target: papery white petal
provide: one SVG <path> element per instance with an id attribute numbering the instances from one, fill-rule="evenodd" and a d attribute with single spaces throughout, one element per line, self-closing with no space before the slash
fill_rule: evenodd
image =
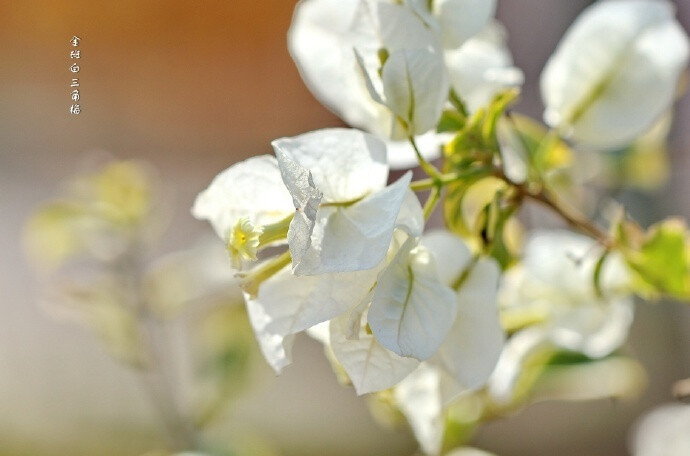
<path id="1" fill-rule="evenodd" d="M 391 53 L 383 67 L 382 74 L 384 102 L 398 118 L 405 122 L 400 132 L 392 136 L 393 140 L 407 136 L 423 134 L 435 127 L 438 122 L 449 91 L 449 83 L 441 53 L 426 49 L 403 49 Z"/>
<path id="2" fill-rule="evenodd" d="M 261 307 L 266 318 L 264 326 L 271 333 L 283 336 L 296 333 L 342 314 L 363 300 L 374 283 L 379 269 L 337 274 L 324 274 L 316 276 L 294 276 L 287 267 L 279 272 L 261 285 L 258 295 L 254 302 L 257 307 Z"/>
<path id="3" fill-rule="evenodd" d="M 439 281 L 432 254 L 422 246 L 415 247 L 416 242 L 415 238 L 409 238 L 385 270 L 380 274 L 368 316 L 368 322 L 375 337 L 382 345 L 401 356 L 409 356 L 422 360 L 427 359 L 435 353 L 445 338 L 455 318 L 457 310 L 457 303 L 454 291 Z"/>
<path id="4" fill-rule="evenodd" d="M 313 275 L 334 272 L 344 272 L 371 269 L 382 261 L 388 250 L 401 206 L 405 198 L 411 178 L 410 172 L 386 188 L 346 207 L 321 207 L 317 215 L 316 225 L 313 231 L 310 247 L 297 258 L 293 258 L 293 272 L 297 275 Z"/>
<path id="5" fill-rule="evenodd" d="M 225 239 L 229 229 L 242 217 L 248 217 L 253 225 L 265 225 L 280 221 L 294 212 L 294 207 L 289 193 L 283 183 L 276 159 L 272 156 L 264 155 L 247 159 L 228 168 L 216 176 L 207 189 L 198 195 L 193 206 L 192 213 L 195 218 L 209 221 L 220 238 Z"/>
<path id="6" fill-rule="evenodd" d="M 470 263 L 472 259 L 472 255 L 468 247 L 462 239 L 446 230 L 435 230 L 425 233 L 419 244 L 427 248 L 434 256 L 440 282 L 451 286 L 455 280 L 457 280 Z"/>
<path id="7" fill-rule="evenodd" d="M 331 346 L 336 357 L 347 373 L 351 380 L 356 391 L 359 395 L 382 390 L 392 387 L 405 377 L 419 365 L 419 361 L 411 358 L 401 357 L 383 347 L 373 336 L 366 331 L 362 325 L 359 336 L 356 340 L 347 338 L 349 322 L 349 315 L 344 315 L 331 320 L 330 331 Z M 363 324 L 367 317 L 363 316 Z"/>
<path id="8" fill-rule="evenodd" d="M 289 156 L 302 167 L 310 171 L 316 186 L 323 194 L 323 203 L 342 203 L 356 200 L 385 187 L 388 177 L 388 167 L 386 159 L 386 145 L 380 139 L 356 129 L 332 128 L 314 131 L 290 138 L 276 139 L 272 144 L 276 152 L 281 151 Z"/>
<path id="9" fill-rule="evenodd" d="M 440 371 L 427 363 L 422 363 L 418 368 L 395 387 L 394 396 L 396 403 L 407 419 L 421 448 L 426 454 L 435 455 L 440 453 L 445 427 L 445 423 L 443 415 L 443 406 L 440 393 L 441 385 Z"/>
<path id="10" fill-rule="evenodd" d="M 442 366 L 453 376 L 455 380 L 467 389 L 475 389 L 485 384 L 495 367 L 504 345 L 505 337 L 498 315 L 497 292 L 500 275 L 500 268 L 494 260 L 489 258 L 481 258 L 472 268 L 458 291 L 458 309 L 455 321 L 438 353 L 438 358 Z"/>
<path id="11" fill-rule="evenodd" d="M 292 361 L 292 348 L 294 341 L 294 335 L 280 335 L 266 329 L 272 320 L 259 301 L 251 298 L 249 294 L 245 293 L 245 301 L 250 322 L 253 328 L 262 353 L 271 367 L 279 374 L 285 366 L 289 365 Z"/>
<path id="12" fill-rule="evenodd" d="M 446 49 L 453 49 L 459 47 L 467 40 L 481 31 L 490 19 L 495 14 L 496 6 L 496 0 L 435 0 L 433 3 L 433 9 L 440 23 L 443 44 Z"/>
<path id="13" fill-rule="evenodd" d="M 489 104 L 495 95 L 506 89 L 519 86 L 523 83 L 524 75 L 518 68 L 514 67 L 512 57 L 506 45 L 506 33 L 501 24 L 495 22 L 488 25 L 482 32 L 468 40 L 465 44 L 456 49 L 445 51 L 445 59 L 452 87 L 464 102 L 471 113 Z"/>
<path id="14" fill-rule="evenodd" d="M 583 12 L 571 27 L 548 62 L 541 77 L 541 91 L 546 106 L 545 119 L 551 126 L 572 127 L 572 138 L 589 146 L 609 149 L 625 145 L 644 132 L 672 103 L 681 71 L 686 67 L 688 58 L 688 37 L 674 18 L 674 7 L 667 1 L 626 0 L 598 2 Z"/>

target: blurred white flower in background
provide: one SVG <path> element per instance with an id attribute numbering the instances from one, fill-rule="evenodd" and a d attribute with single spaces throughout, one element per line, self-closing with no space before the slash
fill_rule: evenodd
<path id="1" fill-rule="evenodd" d="M 626 340 L 633 317 L 633 301 L 629 274 L 619 255 L 612 253 L 603 260 L 599 280 L 600 296 L 595 288 L 594 273 L 598 261 L 602 254 L 602 248 L 592 239 L 572 232 L 556 231 L 533 231 L 525 247 L 522 264 L 505 273 L 501 285 L 499 297 L 503 321 L 508 326 L 521 327 L 521 319 L 526 327 L 518 330 L 509 340 L 490 382 L 490 391 L 498 402 L 510 402 L 523 364 L 528 357 L 547 346 L 579 353 L 591 358 L 601 358 L 613 352 Z"/>
<path id="2" fill-rule="evenodd" d="M 597 2 L 585 10 L 569 29 L 546 65 L 541 77 L 541 90 L 546 109 L 544 117 L 548 124 L 559 129 L 579 144 L 602 149 L 611 149 L 624 146 L 646 131 L 674 102 L 680 76 L 688 61 L 688 37 L 674 17 L 675 8 L 671 2 L 651 0 L 610 0 Z"/>
<path id="3" fill-rule="evenodd" d="M 495 1 L 449 0 L 435 2 L 430 10 L 427 2 L 411 1 L 400 4 L 383 0 L 304 0 L 297 5 L 288 37 L 289 49 L 305 82 L 316 98 L 349 124 L 388 139 L 399 140 L 411 135 L 420 135 L 419 147 L 428 159 L 438 158 L 444 137 L 433 133 L 451 86 L 472 109 L 488 101 L 501 89 L 521 84 L 523 74 L 512 66 L 511 56 L 505 45 L 505 36 L 500 26 L 490 21 L 495 9 Z M 410 144 L 393 141 L 389 159 L 393 168 L 411 167 L 417 162 Z"/>
<path id="4" fill-rule="evenodd" d="M 630 444 L 632 456 L 684 456 L 690 454 L 690 405 L 680 404 L 666 404 L 652 410 L 641 418 L 636 424 L 631 435 Z"/>

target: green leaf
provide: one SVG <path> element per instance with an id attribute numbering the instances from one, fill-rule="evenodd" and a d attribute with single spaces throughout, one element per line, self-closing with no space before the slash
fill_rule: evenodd
<path id="1" fill-rule="evenodd" d="M 513 126 L 520 138 L 521 142 L 525 149 L 531 166 L 538 176 L 543 176 L 556 170 L 569 167 L 573 162 L 573 153 L 566 143 L 559 138 L 555 133 L 550 133 L 548 129 L 538 122 L 526 116 L 518 114 L 511 114 L 510 119 Z"/>
<path id="2" fill-rule="evenodd" d="M 451 132 L 455 132 L 460 131 L 464 127 L 467 120 L 467 117 L 463 114 L 455 110 L 444 110 L 438 125 L 437 126 L 437 133 Z"/>
<path id="3" fill-rule="evenodd" d="M 501 187 L 491 185 L 498 179 L 491 177 L 475 176 L 449 185 L 443 203 L 445 220 L 448 229 L 462 236 L 478 236 L 481 230 L 479 219 L 484 209 L 493 199 L 495 194 Z M 471 190 L 476 186 L 475 191 Z"/>
<path id="4" fill-rule="evenodd" d="M 519 95 L 519 89 L 510 89 L 495 96 L 492 102 L 488 107 L 487 112 L 482 128 L 482 136 L 487 143 L 497 147 L 497 141 L 496 132 L 498 121 L 505 112 L 508 107 L 516 101 Z"/>
<path id="5" fill-rule="evenodd" d="M 630 229 L 626 230 L 619 228 L 619 239 L 625 242 L 623 252 L 628 265 L 636 272 L 643 283 L 642 292 L 646 291 L 650 288 L 657 293 L 666 295 L 683 300 L 690 300 L 690 247 L 688 243 L 687 227 L 684 221 L 680 219 L 667 219 L 650 227 L 641 241 L 630 236 Z"/>

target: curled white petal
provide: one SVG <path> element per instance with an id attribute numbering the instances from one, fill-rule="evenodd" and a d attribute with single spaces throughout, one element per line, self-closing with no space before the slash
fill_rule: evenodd
<path id="1" fill-rule="evenodd" d="M 311 173 L 306 169 L 298 164 L 285 152 L 276 147 L 276 154 L 284 183 L 292 196 L 296 211 L 288 229 L 287 238 L 292 259 L 293 269 L 299 265 L 303 255 L 311 246 L 312 235 L 316 221 L 318 209 L 323 196 L 320 190 L 314 184 Z"/>
<path id="2" fill-rule="evenodd" d="M 371 269 L 381 262 L 387 252 L 401 207 L 407 193 L 412 173 L 408 173 L 386 188 L 346 207 L 330 206 L 320 208 L 318 213 L 309 248 L 300 255 L 293 272 L 298 275 L 312 275 L 333 272 L 344 272 Z"/>

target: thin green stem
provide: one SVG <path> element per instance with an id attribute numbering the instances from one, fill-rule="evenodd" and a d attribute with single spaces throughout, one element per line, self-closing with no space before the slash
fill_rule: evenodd
<path id="1" fill-rule="evenodd" d="M 424 158 L 419 149 L 413 136 L 409 136 L 408 139 L 414 150 L 417 157 L 418 162 L 420 166 L 424 171 L 427 175 L 433 178 L 437 178 L 440 174 L 437 168 L 434 166 Z"/>
<path id="2" fill-rule="evenodd" d="M 525 184 L 519 184 L 514 182 L 506 176 L 503 170 L 496 168 L 494 175 L 503 180 L 517 191 L 519 195 L 537 202 L 547 207 L 563 218 L 568 223 L 582 232 L 594 238 L 607 249 L 612 249 L 615 245 L 614 240 L 610 237 L 608 233 L 599 227 L 593 222 L 574 208 L 565 204 L 554 195 L 547 191 L 543 186 L 533 189 Z"/>
<path id="3" fill-rule="evenodd" d="M 424 219 L 427 220 L 429 219 L 435 208 L 440 199 L 441 191 L 441 186 L 436 185 L 432 188 L 429 196 L 425 204 L 423 209 L 424 215 Z"/>
<path id="4" fill-rule="evenodd" d="M 443 186 L 466 179 L 486 175 L 490 175 L 491 171 L 484 168 L 479 168 L 466 171 L 467 172 L 457 172 L 440 174 L 435 178 L 426 178 L 415 181 L 410 184 L 410 189 L 414 191 L 420 191 L 432 189 L 434 187 L 439 186 Z"/>
<path id="5" fill-rule="evenodd" d="M 278 256 L 264 262 L 253 269 L 245 273 L 240 273 L 236 275 L 241 278 L 241 286 L 244 291 L 253 297 L 257 296 L 260 284 L 277 273 L 291 262 L 291 255 L 289 250 L 286 250 L 285 252 Z"/>

